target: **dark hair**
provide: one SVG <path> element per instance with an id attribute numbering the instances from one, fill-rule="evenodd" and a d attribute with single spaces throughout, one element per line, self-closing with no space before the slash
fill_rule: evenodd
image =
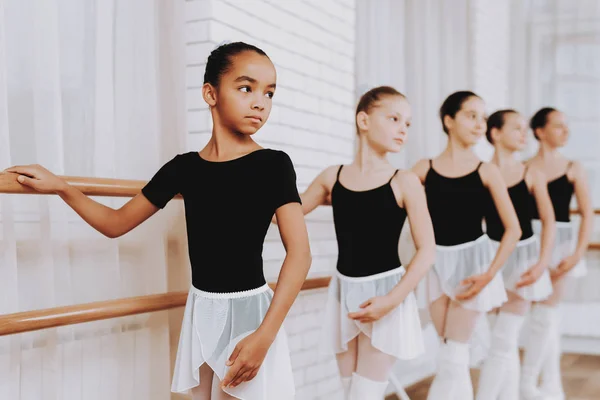
<path id="1" fill-rule="evenodd" d="M 530 121 L 530 126 L 536 139 L 539 140 L 539 137 L 537 136 L 536 129 L 545 127 L 548 122 L 548 115 L 553 112 L 558 111 L 554 108 L 549 107 L 545 107 L 537 111 L 533 116 Z"/>
<path id="2" fill-rule="evenodd" d="M 227 72 L 231 67 L 233 57 L 245 51 L 253 51 L 263 56 L 268 57 L 264 51 L 257 47 L 243 42 L 233 42 L 221 45 L 212 51 L 209 56 L 207 62 L 204 75 L 204 83 L 208 83 L 215 87 L 217 87 L 220 81 L 221 76 Z"/>
<path id="3" fill-rule="evenodd" d="M 371 89 L 362 95 L 359 101 L 357 106 L 355 115 L 358 115 L 361 111 L 367 113 L 373 108 L 377 106 L 377 102 L 379 102 L 383 97 L 390 96 L 401 96 L 402 98 L 406 98 L 406 96 L 392 87 L 388 86 L 380 86 Z M 357 133 L 358 131 L 358 125 L 357 127 Z"/>
<path id="4" fill-rule="evenodd" d="M 441 120 L 443 129 L 446 134 L 450 133 L 444 123 L 445 116 L 449 116 L 454 119 L 459 110 L 460 111 L 465 101 L 466 101 L 472 97 L 480 97 L 474 93 L 470 91 L 459 91 L 452 94 L 445 99 L 440 109 L 439 113 Z"/>
<path id="5" fill-rule="evenodd" d="M 487 122 L 486 139 L 492 144 L 494 144 L 491 134 L 493 128 L 502 129 L 506 121 L 505 118 L 507 114 L 518 114 L 518 112 L 513 109 L 502 109 L 504 110 L 499 110 L 493 113 L 488 117 Z"/>

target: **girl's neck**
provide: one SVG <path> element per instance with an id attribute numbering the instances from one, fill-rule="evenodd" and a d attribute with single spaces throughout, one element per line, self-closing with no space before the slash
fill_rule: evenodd
<path id="1" fill-rule="evenodd" d="M 496 164 L 498 167 L 502 168 L 511 166 L 519 164 L 519 161 L 515 157 L 513 151 L 507 149 L 500 146 L 495 146 L 495 150 L 494 154 L 492 158 L 492 163 Z"/>
<path id="2" fill-rule="evenodd" d="M 220 160 L 221 159 L 225 160 L 235 158 L 249 153 L 261 148 L 252 138 L 251 136 L 233 132 L 219 125 L 213 117 L 213 121 L 215 121 L 211 137 L 203 150 L 204 154 L 212 159 Z"/>
<path id="3" fill-rule="evenodd" d="M 544 163 L 552 163 L 563 157 L 558 150 L 558 148 L 553 147 L 543 142 L 540 142 L 539 151 L 538 149 L 537 157 Z"/>
<path id="4" fill-rule="evenodd" d="M 364 135 L 359 136 L 359 147 L 353 163 L 361 173 L 368 173 L 377 170 L 379 170 L 390 165 L 390 164 L 387 158 L 387 152 L 374 149 L 368 142 Z"/>
<path id="5" fill-rule="evenodd" d="M 448 137 L 448 141 L 447 145 L 445 149 L 441 155 L 446 157 L 450 159 L 453 163 L 458 162 L 467 158 L 476 157 L 472 150 L 472 146 L 464 143 L 458 140 L 453 138 L 453 135 L 449 134 Z"/>

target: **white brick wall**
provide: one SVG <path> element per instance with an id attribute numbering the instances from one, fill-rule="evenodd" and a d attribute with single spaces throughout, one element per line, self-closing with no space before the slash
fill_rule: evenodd
<path id="1" fill-rule="evenodd" d="M 222 41 L 245 41 L 263 49 L 275 64 L 278 76 L 277 88 L 269 121 L 256 135 L 256 139 L 262 146 L 287 151 L 296 167 L 299 191 L 303 191 L 319 172 L 329 165 L 350 162 L 353 156 L 354 136 L 354 42 L 355 0 L 285 0 L 186 0 L 185 33 L 187 56 L 186 80 L 187 86 L 188 150 L 199 150 L 207 143 L 212 129 L 210 115 L 201 95 L 201 89 L 206 60 L 211 50 Z M 316 349 L 319 338 L 319 314 L 325 302 L 325 289 L 301 293 L 284 325 L 289 335 L 298 400 L 335 399 L 340 390 L 337 368 L 333 358 L 320 360 Z M 330 208 L 320 208 L 307 217 L 313 260 L 310 276 L 328 275 L 334 270 L 337 254 L 337 247 Z M 264 247 L 265 274 L 268 280 L 275 280 L 285 254 L 277 228 L 269 229 Z"/>

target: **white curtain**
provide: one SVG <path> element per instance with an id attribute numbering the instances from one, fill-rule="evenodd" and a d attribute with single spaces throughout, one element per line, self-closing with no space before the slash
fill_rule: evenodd
<path id="1" fill-rule="evenodd" d="M 597 152 L 600 147 L 600 120 L 598 116 L 600 100 L 600 3 L 594 0 L 570 1 L 559 0 L 531 1 L 512 0 L 512 44 L 511 81 L 516 83 L 510 86 L 510 94 L 515 106 L 529 116 L 542 107 L 552 106 L 566 113 L 571 133 L 568 144 L 562 151 L 568 158 L 581 161 L 586 169 L 591 187 L 590 191 L 595 209 L 600 207 L 600 159 Z M 587 253 L 588 277 L 571 282 L 563 310 L 563 332 L 568 335 L 600 338 L 600 295 L 598 289 L 600 278 L 600 258 L 597 251 Z M 537 149 L 537 141 L 531 136 L 527 156 L 534 154 Z M 600 242 L 600 227 L 597 218 L 592 242 Z"/>
<path id="2" fill-rule="evenodd" d="M 182 148 L 185 133 L 182 120 L 183 70 L 180 3 L 142 0 L 0 0 L 0 170 L 15 164 L 40 163 L 59 175 L 149 179 L 161 164 Z M 110 240 L 91 229 L 56 196 L 0 195 L 0 310 L 2 314 L 167 291 L 166 230 L 169 217 L 179 211 L 177 203 L 121 239 Z M 166 313 L 155 313 L 8 336 L 0 337 L 0 399 L 23 400 L 128 399 L 169 399 L 170 362 L 169 327 Z M 116 208 L 126 199 L 97 199 Z"/>
<path id="3" fill-rule="evenodd" d="M 473 83 L 470 72 L 472 68 L 470 45 L 470 30 L 472 23 L 469 17 L 469 0 L 448 1 L 432 0 L 357 0 L 356 71 L 357 97 L 374 86 L 389 85 L 406 94 L 412 106 L 413 122 L 405 149 L 397 155 L 390 155 L 390 161 L 400 168 L 410 168 L 421 158 L 435 156 L 444 148 L 446 141 L 438 115 L 438 110 L 446 96 L 457 90 L 472 90 Z"/>

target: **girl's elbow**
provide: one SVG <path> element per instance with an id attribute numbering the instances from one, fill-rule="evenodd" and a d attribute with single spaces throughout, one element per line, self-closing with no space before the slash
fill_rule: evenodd
<path id="1" fill-rule="evenodd" d="M 428 252 L 428 266 L 432 266 L 435 262 L 436 258 L 436 246 L 434 245 L 433 244 Z"/>
<path id="2" fill-rule="evenodd" d="M 592 223 L 594 219 L 595 215 L 595 213 L 593 209 L 589 209 L 589 210 L 586 209 L 581 215 L 581 220 L 587 222 Z"/>
<path id="3" fill-rule="evenodd" d="M 311 212 L 312 210 L 307 206 L 303 203 L 302 208 L 302 212 L 304 216 L 305 216 Z"/>
<path id="4" fill-rule="evenodd" d="M 520 226 L 519 225 L 515 225 L 512 230 L 513 232 L 513 236 L 517 241 L 521 238 L 522 234 L 522 230 Z"/>
<path id="5" fill-rule="evenodd" d="M 304 258 L 305 262 L 309 265 L 311 265 L 312 261 L 312 253 L 310 249 L 311 248 L 307 248 L 304 252 Z"/>
<path id="6" fill-rule="evenodd" d="M 556 226 L 556 221 L 553 219 L 549 220 L 551 221 L 546 222 L 542 221 L 542 228 L 546 230 L 547 233 L 546 234 L 550 235 L 553 237 L 555 236 Z"/>
<path id="7" fill-rule="evenodd" d="M 433 244 L 427 245 L 420 249 L 422 251 L 423 255 L 424 262 L 427 266 L 428 267 L 432 266 L 435 262 L 436 254 L 436 246 L 434 242 Z"/>
<path id="8" fill-rule="evenodd" d="M 555 217 L 553 212 L 551 213 L 540 214 L 540 220 L 543 226 L 546 225 L 555 225 L 556 221 Z"/>
<path id="9" fill-rule="evenodd" d="M 119 231 L 115 229 L 111 229 L 104 232 L 101 232 L 104 236 L 111 239 L 115 239 L 120 237 L 123 236 L 124 233 Z"/>
<path id="10" fill-rule="evenodd" d="M 122 220 L 115 218 L 106 226 L 102 232 L 106 237 L 113 239 L 118 238 L 124 235 L 133 229 L 135 227 L 128 223 L 126 223 Z"/>
<path id="11" fill-rule="evenodd" d="M 312 254 L 309 246 L 306 246 L 301 249 L 293 250 L 288 252 L 288 256 L 292 257 L 302 264 L 306 264 L 310 266 L 312 262 Z"/>
<path id="12" fill-rule="evenodd" d="M 127 216 L 122 213 L 123 208 L 116 210 L 112 210 L 110 214 L 107 216 L 105 221 L 100 232 L 107 237 L 113 239 L 118 238 L 124 235 L 134 228 L 136 226 L 128 220 Z"/>

